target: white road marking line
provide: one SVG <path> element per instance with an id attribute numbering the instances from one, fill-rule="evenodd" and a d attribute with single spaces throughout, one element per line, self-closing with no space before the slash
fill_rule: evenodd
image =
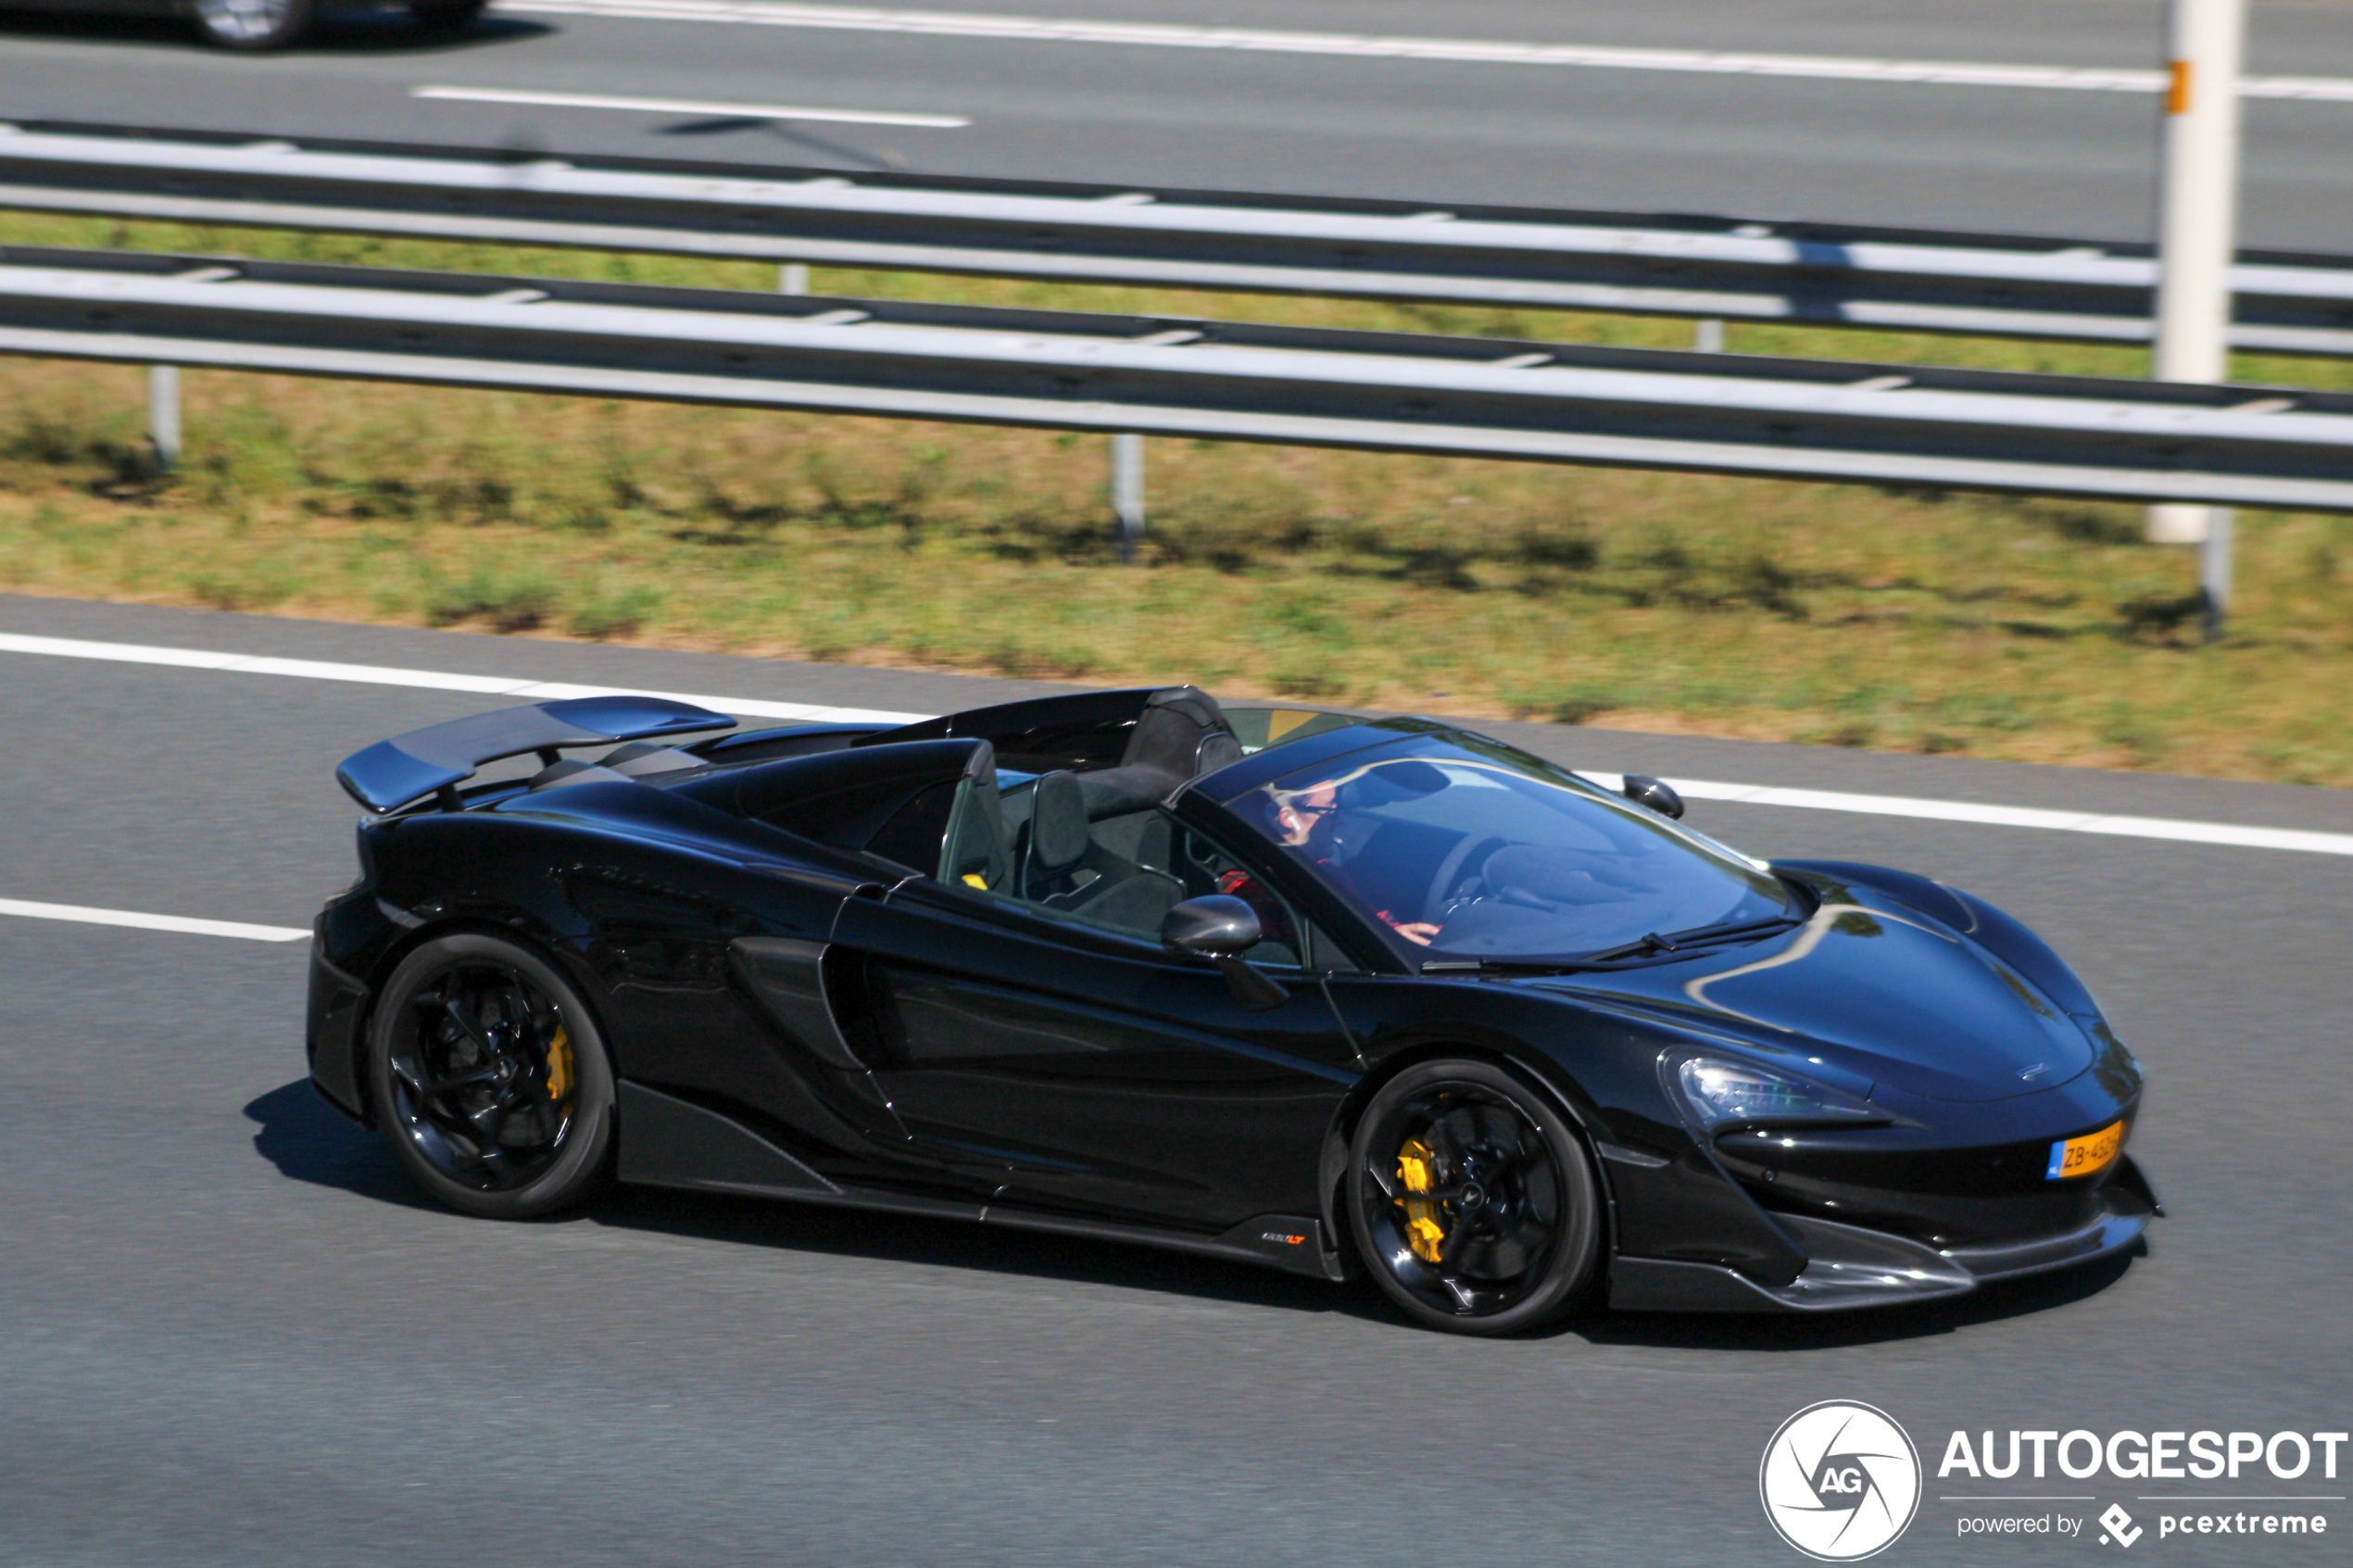
<path id="1" fill-rule="evenodd" d="M 2001 806 L 1980 803 L 1679 779 L 1665 781 L 1687 798 L 2023 828 L 2329 854 L 2353 855 L 2353 834 L 2224 823 Z M 1579 770 L 1581 775 L 1612 789 L 1622 787 L 1621 775 Z"/>
<path id="2" fill-rule="evenodd" d="M 2168 75 L 2150 69 L 1796 56 L 1680 49 L 1613 47 L 1305 32 L 774 3 L 771 0 L 497 0 L 502 11 L 1043 42 L 1777 77 L 1919 84 L 2154 94 L 2168 86 Z M 2240 91 L 2248 97 L 2353 102 L 2353 78 L 2246 77 Z"/>
<path id="3" fill-rule="evenodd" d="M 279 943 L 306 939 L 312 935 L 308 928 L 293 928 L 23 900 L 0 898 L 0 915 Z"/>
<path id="4" fill-rule="evenodd" d="M 810 722 L 910 723 L 929 715 L 703 695 L 649 691 L 640 687 L 609 687 L 257 656 L 82 640 L 0 633 L 0 651 L 153 665 L 512 696 L 539 700 L 603 696 L 639 695 L 666 696 L 742 717 L 777 718 Z"/>
<path id="5" fill-rule="evenodd" d="M 658 113 L 752 118 L 774 120 L 845 123 L 940 129 L 965 128 L 973 122 L 966 117 L 787 106 L 760 105 L 454 86 L 423 86 L 411 89 L 412 98 Z"/>
<path id="6" fill-rule="evenodd" d="M 911 723 L 933 715 L 607 686 L 567 684 L 0 633 L 0 652 L 513 696 L 537 700 L 628 695 L 664 696 L 740 717 L 771 717 L 810 722 Z M 2353 856 L 2353 834 L 2323 832 L 1695 780 L 1667 780 L 1687 798 L 2253 848 Z M 1613 790 L 1623 785 L 1620 774 L 1579 769 L 1582 775 Z"/>

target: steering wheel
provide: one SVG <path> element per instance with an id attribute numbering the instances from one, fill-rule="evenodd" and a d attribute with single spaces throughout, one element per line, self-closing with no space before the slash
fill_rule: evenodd
<path id="1" fill-rule="evenodd" d="M 1482 849 L 1507 847 L 1508 841 L 1499 835 L 1466 835 L 1441 861 L 1426 892 L 1421 906 L 1424 914 L 1435 915 L 1462 869 Z"/>

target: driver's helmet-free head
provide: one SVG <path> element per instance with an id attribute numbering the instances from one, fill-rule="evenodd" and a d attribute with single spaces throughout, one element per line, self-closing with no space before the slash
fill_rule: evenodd
<path id="1" fill-rule="evenodd" d="M 1269 785 L 1259 797 L 1267 835 L 1289 847 L 1302 849 L 1330 841 L 1335 829 L 1331 819 L 1339 814 L 1336 782 L 1325 780 L 1304 787 L 1283 789 Z"/>

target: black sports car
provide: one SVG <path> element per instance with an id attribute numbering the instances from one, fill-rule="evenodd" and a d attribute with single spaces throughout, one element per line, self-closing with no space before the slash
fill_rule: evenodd
<path id="1" fill-rule="evenodd" d="M 321 11 L 365 8 L 371 0 L 9 0 L 9 9 L 87 14 L 173 17 L 184 19 L 204 41 L 232 50 L 257 51 L 286 47 L 305 38 Z M 487 0 L 405 0 L 406 6 L 417 26 L 434 34 L 456 33 L 472 26 L 486 8 Z"/>
<path id="2" fill-rule="evenodd" d="M 427 1191 L 459 1210 L 512 1219 L 579 1202 L 604 1179 L 904 1210 L 1172 1247 L 1341 1280 L 1363 1269 L 1413 1319 L 1485 1335 L 1533 1327 L 1598 1290 L 1620 1308 L 1821 1311 L 1938 1297 L 2135 1248 L 2158 1200 L 2124 1148 L 2142 1076 L 2083 985 L 2040 938 L 1986 902 L 1919 876 L 1864 865 L 1755 860 L 1684 826 L 1671 789 L 1633 777 L 1621 794 L 1449 722 L 1220 705 L 1186 687 L 1089 694 L 981 709 L 900 728 L 829 724 L 731 734 L 732 720 L 661 697 L 592 697 L 504 710 L 424 729 L 357 753 L 337 776 L 362 806 L 359 877 L 319 917 L 307 1031 L 312 1080 L 346 1113 L 374 1123 Z"/>

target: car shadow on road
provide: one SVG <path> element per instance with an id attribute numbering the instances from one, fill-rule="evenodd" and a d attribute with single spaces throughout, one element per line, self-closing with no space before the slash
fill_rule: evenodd
<path id="1" fill-rule="evenodd" d="M 398 9 L 367 9 L 321 15 L 305 38 L 278 55 L 429 55 L 450 54 L 549 36 L 560 30 L 547 23 L 501 15 L 487 16 L 461 32 L 421 30 Z M 22 11 L 0 7 L 0 32 L 11 37 L 102 44 L 168 44 L 216 54 L 197 38 L 189 24 L 175 18 L 146 15 L 112 15 L 93 11 Z"/>
<path id="2" fill-rule="evenodd" d="M 1261 1268 L 1132 1244 L 1059 1236 L 949 1219 L 644 1188 L 622 1188 L 597 1204 L 587 1216 L 598 1224 L 748 1246 L 1127 1288 L 1295 1311 L 1340 1314 L 1402 1324 L 1405 1322 L 1363 1281 L 1340 1285 Z"/>
<path id="3" fill-rule="evenodd" d="M 618 1187 L 580 1211 L 541 1223 L 601 1226 L 804 1255 L 821 1254 L 1151 1291 L 1283 1311 L 1342 1315 L 1412 1330 L 1412 1325 L 1365 1280 L 1339 1284 L 1132 1244 L 1072 1237 L 924 1216 L 637 1187 Z M 2131 1260 L 2121 1256 L 2082 1268 L 1987 1286 L 1969 1296 L 1913 1306 L 1815 1316 L 1585 1311 L 1533 1337 L 1699 1351 L 1822 1350 L 1950 1334 L 1986 1323 L 2062 1308 L 2098 1295 L 2124 1276 Z M 258 1125 L 253 1148 L 286 1177 L 408 1208 L 432 1209 L 379 1136 L 350 1123 L 322 1101 L 306 1079 L 297 1079 L 247 1103 L 243 1112 Z"/>
<path id="4" fill-rule="evenodd" d="M 347 1191 L 373 1199 L 418 1210 L 431 1207 L 377 1135 L 352 1123 L 324 1102 L 306 1079 L 297 1079 L 247 1103 L 242 1112 L 259 1126 L 252 1140 L 255 1151 L 291 1179 Z"/>

